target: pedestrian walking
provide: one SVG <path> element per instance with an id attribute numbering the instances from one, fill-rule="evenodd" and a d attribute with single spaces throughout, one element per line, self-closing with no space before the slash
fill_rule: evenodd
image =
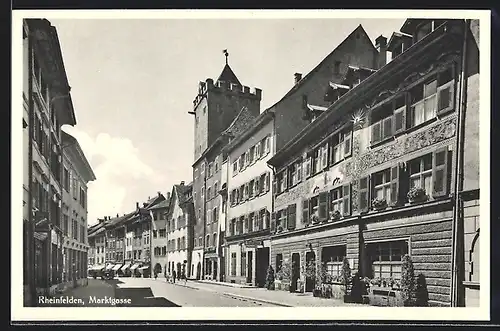
<path id="1" fill-rule="evenodd" d="M 187 277 L 185 271 L 183 271 L 182 275 L 183 281 L 184 279 L 184 284 L 188 283 L 187 282 Z"/>
<path id="2" fill-rule="evenodd" d="M 154 276 L 155 280 L 157 280 L 158 274 L 155 270 Z"/>
<path id="3" fill-rule="evenodd" d="M 174 270 L 172 274 L 173 278 L 173 283 L 175 283 L 176 277 L 176 271 Z"/>

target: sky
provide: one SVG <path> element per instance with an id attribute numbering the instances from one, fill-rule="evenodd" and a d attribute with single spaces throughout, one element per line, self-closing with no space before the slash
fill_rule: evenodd
<path id="1" fill-rule="evenodd" d="M 58 33 L 65 67 L 71 89 L 77 124 L 73 127 L 64 126 L 64 130 L 77 138 L 98 179 L 88 184 L 88 225 L 96 223 L 98 218 L 125 214 L 135 209 L 136 202 L 142 203 L 160 191 L 164 194 L 181 181 L 188 183 L 192 180 L 192 166 L 194 151 L 194 118 L 187 112 L 192 110 L 199 83 L 207 78 L 217 79 L 225 63 L 224 48 L 229 52 L 229 64 L 243 85 L 262 88 L 261 112 L 278 101 L 294 84 L 294 73 L 299 72 L 305 76 L 361 23 L 372 41 L 381 34 L 388 38 L 403 25 L 404 19 L 335 19 L 123 19 L 50 19 Z"/>

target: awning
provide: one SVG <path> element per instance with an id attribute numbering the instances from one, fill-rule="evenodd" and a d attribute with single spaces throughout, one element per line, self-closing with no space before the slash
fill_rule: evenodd
<path id="1" fill-rule="evenodd" d="M 129 263 L 125 264 L 121 269 L 121 271 L 125 271 L 130 268 L 131 264 Z"/>
<path id="2" fill-rule="evenodd" d="M 109 264 L 106 266 L 106 270 L 108 270 L 112 269 L 114 265 L 113 264 Z"/>
<path id="3" fill-rule="evenodd" d="M 149 266 L 144 266 L 137 269 L 140 269 L 138 270 L 142 270 L 141 271 L 149 268 Z"/>
<path id="4" fill-rule="evenodd" d="M 115 271 L 119 270 L 121 268 L 122 264 L 117 264 L 113 266 L 112 270 Z"/>
<path id="5" fill-rule="evenodd" d="M 130 269 L 130 270 L 134 270 L 138 268 L 140 265 L 139 263 L 135 263 Z"/>

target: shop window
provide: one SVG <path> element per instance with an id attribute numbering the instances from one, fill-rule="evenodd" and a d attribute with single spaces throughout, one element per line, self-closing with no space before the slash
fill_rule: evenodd
<path id="1" fill-rule="evenodd" d="M 367 253 L 371 263 L 372 278 L 393 279 L 401 279 L 402 261 L 403 256 L 408 253 L 408 241 L 404 240 L 397 241 L 392 241 L 373 243 L 366 244 Z"/>

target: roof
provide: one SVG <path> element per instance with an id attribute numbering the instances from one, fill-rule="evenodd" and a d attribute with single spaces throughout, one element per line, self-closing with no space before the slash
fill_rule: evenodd
<path id="1" fill-rule="evenodd" d="M 303 129 L 293 138 L 286 143 L 268 162 L 270 164 L 274 166 L 281 165 L 286 158 L 301 150 L 305 145 L 318 136 L 318 132 L 325 130 L 333 123 L 340 120 L 342 116 L 354 106 L 359 103 L 359 100 L 367 97 L 375 92 L 379 86 L 385 82 L 390 81 L 406 65 L 412 61 L 416 61 L 422 53 L 428 51 L 431 45 L 439 45 L 439 50 L 448 47 L 454 41 L 450 38 L 446 39 L 446 26 L 442 26 L 430 33 L 435 36 L 432 38 L 425 38 L 418 42 L 420 46 L 416 48 L 412 47 L 369 76 L 364 81 L 348 91 L 335 102 L 330 105 L 327 111 L 323 112 L 317 120 L 308 125 Z"/>
<path id="2" fill-rule="evenodd" d="M 226 63 L 218 79 L 218 81 L 223 81 L 230 82 L 234 84 L 242 85 L 234 73 L 230 66 Z"/>
<path id="3" fill-rule="evenodd" d="M 96 176 L 81 147 L 77 139 L 63 130 L 61 130 L 61 136 L 63 144 L 62 145 L 62 149 L 64 150 L 68 149 L 73 151 L 75 153 L 71 153 L 78 159 L 75 161 L 78 161 L 85 172 L 85 174 L 81 174 L 87 182 L 96 180 Z"/>
<path id="4" fill-rule="evenodd" d="M 292 94 L 296 91 L 312 77 L 315 72 L 317 72 L 326 60 L 332 55 L 344 44 L 349 40 L 350 40 L 355 33 L 358 32 L 363 33 L 371 42 L 371 40 L 361 24 L 357 28 L 352 31 L 344 40 L 317 65 L 306 75 L 298 82 L 278 101 L 269 108 L 273 108 L 286 99 Z M 371 44 L 374 52 L 378 52 L 372 42 Z"/>
<path id="5" fill-rule="evenodd" d="M 400 40 L 403 38 L 411 39 L 413 37 L 410 35 L 405 33 L 399 32 L 393 32 L 388 42 L 387 46 L 387 50 L 389 51 L 393 51 L 395 44 L 396 46 L 396 41 Z"/>
<path id="6" fill-rule="evenodd" d="M 156 204 L 149 208 L 150 209 L 152 210 L 155 209 L 168 208 L 170 204 L 170 201 L 166 199 Z"/>
<path id="7" fill-rule="evenodd" d="M 179 204 L 181 204 L 185 203 L 188 199 L 188 197 L 186 197 L 186 194 L 192 190 L 192 185 L 188 185 L 190 184 L 186 185 L 174 185 L 175 190 L 176 190 L 179 202 Z"/>
<path id="8" fill-rule="evenodd" d="M 260 114 L 250 122 L 245 126 L 240 128 L 239 134 L 233 135 L 235 137 L 225 146 L 225 150 L 229 152 L 236 147 L 241 143 L 248 137 L 257 130 L 264 124 L 273 118 L 275 113 L 273 109 L 269 108 Z M 233 127 L 233 131 L 237 131 L 234 129 Z"/>

